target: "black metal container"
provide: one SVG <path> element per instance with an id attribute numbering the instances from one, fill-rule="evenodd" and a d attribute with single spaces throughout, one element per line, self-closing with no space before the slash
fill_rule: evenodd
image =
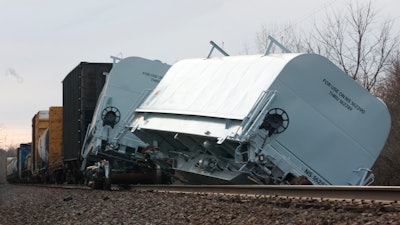
<path id="1" fill-rule="evenodd" d="M 105 82 L 105 77 L 104 73 L 108 73 L 112 67 L 112 63 L 95 63 L 81 62 L 64 78 L 63 82 L 63 148 L 62 150 L 65 167 L 68 167 L 67 170 L 73 171 L 65 176 L 72 176 L 75 181 L 75 173 L 76 168 L 79 168 L 80 160 L 80 153 L 85 136 L 86 130 L 91 121 L 96 105 L 97 100 Z"/>

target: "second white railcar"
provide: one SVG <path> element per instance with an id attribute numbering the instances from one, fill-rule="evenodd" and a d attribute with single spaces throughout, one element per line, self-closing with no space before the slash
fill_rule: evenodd
<path id="1" fill-rule="evenodd" d="M 186 182 L 196 184 L 243 184 L 248 183 L 271 184 L 359 185 L 366 185 L 374 181 L 370 170 L 385 144 L 390 128 L 390 116 L 385 104 L 362 87 L 326 58 L 315 54 L 288 54 L 219 57 L 206 59 L 193 59 L 183 60 L 173 65 L 158 85 L 141 106 L 136 109 L 136 118 L 131 126 L 135 135 L 153 145 L 155 149 L 149 152 L 154 160 L 164 162 L 164 166 L 173 168 L 176 176 Z"/>

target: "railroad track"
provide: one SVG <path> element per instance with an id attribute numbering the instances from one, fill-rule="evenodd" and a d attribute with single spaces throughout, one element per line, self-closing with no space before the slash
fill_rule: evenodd
<path id="1" fill-rule="evenodd" d="M 130 185 L 128 189 L 113 185 L 112 190 L 115 191 L 132 191 L 136 190 L 149 191 L 172 192 L 193 193 L 212 193 L 225 194 L 248 195 L 276 196 L 283 197 L 307 198 L 322 199 L 335 199 L 358 200 L 381 201 L 386 201 L 395 203 L 400 202 L 400 186 L 325 186 L 291 185 Z M 89 187 L 81 185 L 34 185 L 41 187 L 92 190 Z"/>
<path id="2" fill-rule="evenodd" d="M 337 199 L 362 200 L 379 201 L 385 201 L 396 202 L 400 201 L 400 187 L 396 186 L 335 186 L 281 185 L 135 185 L 130 188 L 136 190 L 170 191 L 173 192 L 208 193 L 234 194 L 253 195 L 282 196 L 302 198 Z"/>
<path id="3" fill-rule="evenodd" d="M 184 223 L 186 217 L 192 220 L 186 223 L 227 224 L 231 223 L 236 224 L 268 224 L 274 221 L 278 221 L 282 224 L 294 223 L 303 224 L 396 224 L 399 220 L 400 205 L 395 198 L 388 200 L 369 200 L 368 196 L 360 200 L 323 198 L 316 194 L 310 198 L 295 192 L 296 186 L 247 186 L 210 186 L 174 185 L 134 185 L 127 189 L 113 192 L 96 190 L 91 190 L 87 187 L 80 185 L 33 185 L 37 190 L 16 188 L 16 193 L 23 194 L 21 202 L 25 202 L 28 198 L 37 199 L 38 195 L 29 193 L 40 193 L 39 196 L 49 196 L 50 201 L 43 202 L 43 207 L 36 207 L 41 209 L 46 208 L 59 218 L 59 215 L 76 215 L 72 218 L 67 217 L 67 221 L 83 221 L 82 216 L 86 218 L 93 215 L 97 212 L 100 218 L 94 217 L 84 223 L 98 223 L 106 221 L 109 215 L 116 218 L 125 218 L 124 214 L 129 216 L 128 223 L 139 223 L 132 216 L 156 223 L 167 223 L 169 224 Z M 344 188 L 328 186 L 323 187 L 303 186 L 299 189 L 321 189 L 331 189 Z M 163 217 L 153 216 L 154 209 L 163 209 Z M 374 189 L 387 189 L 387 187 L 367 187 L 367 193 Z M 68 190 L 49 190 L 49 188 L 60 188 Z M 282 190 L 290 190 L 289 194 L 282 194 Z M 349 187 L 358 191 L 366 188 Z M 61 205 L 70 205 L 74 207 L 57 207 Z M 395 193 L 398 188 L 394 187 L 391 192 Z M 15 188 L 10 186 L 3 189 Z M 44 217 L 49 218 L 48 213 Z"/>

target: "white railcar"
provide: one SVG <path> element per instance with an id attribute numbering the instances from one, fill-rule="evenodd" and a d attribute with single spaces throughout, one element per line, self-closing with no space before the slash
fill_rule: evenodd
<path id="1" fill-rule="evenodd" d="M 174 169 L 175 175 L 186 182 L 196 184 L 245 184 L 249 183 L 272 184 L 358 185 L 366 185 L 374 181 L 370 170 L 385 144 L 390 128 L 390 116 L 384 102 L 372 95 L 327 59 L 319 55 L 285 53 L 281 54 L 205 58 L 183 60 L 173 65 L 155 89 L 135 112 L 136 116 L 131 126 L 134 134 L 154 146 L 154 150 L 147 152 L 160 164 Z"/>
<path id="2" fill-rule="evenodd" d="M 145 179 L 151 178 L 151 174 L 147 174 L 154 169 L 149 167 L 149 164 L 139 162 L 145 160 L 144 155 L 140 153 L 140 149 L 148 145 L 127 130 L 127 125 L 134 115 L 133 112 L 145 98 L 148 93 L 155 88 L 170 66 L 157 60 L 150 60 L 139 57 L 128 57 L 123 59 L 114 58 L 117 62 L 114 63 L 110 72 L 107 76 L 105 84 L 98 99 L 92 121 L 87 130 L 81 153 L 83 160 L 81 168 L 83 170 L 89 169 L 86 173 L 90 180 L 96 178 L 100 185 L 105 178 L 108 187 L 110 181 L 111 173 L 115 175 L 112 182 L 117 181 L 117 175 L 139 172 L 143 174 Z"/>

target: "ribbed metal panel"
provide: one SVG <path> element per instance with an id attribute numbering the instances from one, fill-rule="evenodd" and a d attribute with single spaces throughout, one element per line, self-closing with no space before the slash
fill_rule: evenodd
<path id="1" fill-rule="evenodd" d="M 104 72 L 109 72 L 112 67 L 112 63 L 92 63 L 82 62 L 77 66 L 67 75 L 63 81 L 63 157 L 65 161 L 74 160 L 78 159 L 88 124 L 89 124 L 92 118 L 98 97 L 104 85 L 105 79 Z"/>

